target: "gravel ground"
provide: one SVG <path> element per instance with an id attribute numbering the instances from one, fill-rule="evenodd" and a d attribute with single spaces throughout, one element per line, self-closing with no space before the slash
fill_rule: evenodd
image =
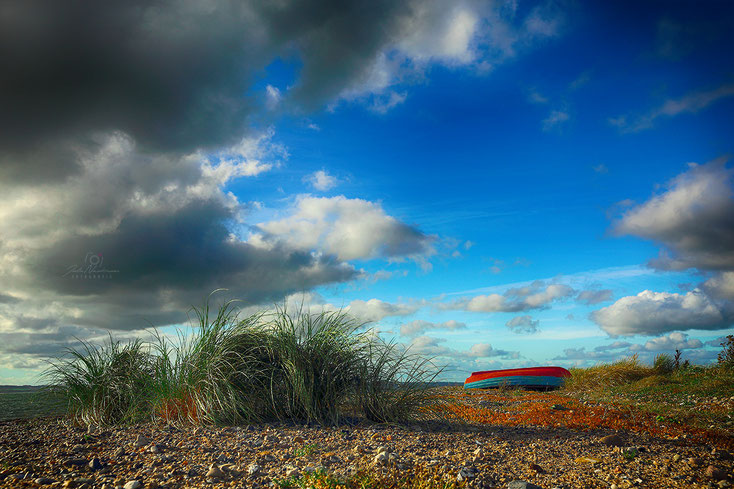
<path id="1" fill-rule="evenodd" d="M 686 440 L 661 440 L 644 435 L 607 431 L 577 431 L 561 428 L 509 427 L 440 422 L 418 426 L 392 426 L 367 424 L 345 427 L 309 427 L 290 424 L 269 424 L 220 428 L 206 427 L 180 429 L 149 424 L 89 432 L 59 418 L 40 418 L 0 423 L 0 487 L 58 487 L 124 489 L 204 487 L 266 487 L 310 471 L 323 470 L 337 477 L 346 477 L 360 470 L 403 476 L 424 468 L 447 480 L 461 481 L 469 488 L 615 488 L 730 487 L 734 478 L 732 454 L 708 446 L 687 444 Z"/>

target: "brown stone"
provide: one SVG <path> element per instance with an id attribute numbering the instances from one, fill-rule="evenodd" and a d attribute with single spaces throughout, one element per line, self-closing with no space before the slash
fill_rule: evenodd
<path id="1" fill-rule="evenodd" d="M 601 438 L 600 441 L 602 443 L 609 446 L 622 446 L 624 443 L 623 439 L 618 435 L 617 434 L 613 434 Z"/>
<path id="2" fill-rule="evenodd" d="M 726 479 L 727 475 L 725 471 L 713 465 L 709 465 L 707 468 L 705 473 L 706 477 L 711 478 L 717 481 Z"/>

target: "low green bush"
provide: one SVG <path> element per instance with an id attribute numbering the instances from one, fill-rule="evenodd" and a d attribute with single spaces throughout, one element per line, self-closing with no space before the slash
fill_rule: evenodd
<path id="1" fill-rule="evenodd" d="M 210 296 L 201 308 L 192 308 L 196 319 L 190 336 L 178 331 L 176 341 L 155 332 L 152 341 L 146 343 L 138 339 L 124 345 L 112 340 L 98 347 L 82 341 L 80 349 L 69 349 L 67 357 L 52 362 L 46 374 L 53 392 L 61 393 L 67 401 L 70 415 L 80 423 L 105 425 L 140 421 L 147 418 L 170 424 L 237 424 L 279 419 L 334 424 L 347 415 L 358 415 L 379 422 L 419 419 L 437 415 L 436 407 L 443 402 L 429 391 L 430 384 L 440 372 L 429 360 L 410 353 L 362 330 L 362 326 L 341 311 L 288 311 L 285 307 L 240 318 L 233 302 L 224 303 L 214 315 L 209 306 Z"/>

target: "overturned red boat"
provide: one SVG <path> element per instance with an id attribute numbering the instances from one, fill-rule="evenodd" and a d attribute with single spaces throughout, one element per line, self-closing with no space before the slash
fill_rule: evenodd
<path id="1" fill-rule="evenodd" d="M 544 366 L 542 367 L 534 367 L 510 369 L 494 370 L 473 372 L 465 381 L 464 386 L 465 389 L 477 388 L 494 388 L 518 386 L 531 389 L 554 389 L 562 386 L 566 377 L 570 377 L 570 372 L 562 367 L 550 366 Z"/>

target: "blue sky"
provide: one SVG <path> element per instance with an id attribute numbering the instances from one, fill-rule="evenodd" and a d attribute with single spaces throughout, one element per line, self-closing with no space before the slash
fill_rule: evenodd
<path id="1" fill-rule="evenodd" d="M 734 25 L 734 9 L 725 2 L 425 2 L 345 3 L 337 9 L 304 2 L 275 7 L 221 1 L 199 6 L 152 4 L 133 16 L 125 2 L 115 3 L 110 17 L 92 7 L 73 9 L 60 18 L 33 2 L 17 2 L 0 23 L 0 52 L 10 53 L 0 104 L 10 108 L 0 119 L 0 188 L 5 196 L 0 205 L 0 383 L 34 383 L 46 360 L 80 338 L 99 343 L 109 331 L 121 339 L 145 336 L 150 323 L 169 333 L 185 322 L 187 308 L 221 286 L 249 312 L 283 300 L 309 303 L 315 310 L 343 308 L 378 333 L 448 366 L 444 378 L 461 381 L 473 370 L 540 364 L 590 365 L 636 354 L 644 361 L 680 349 L 694 364 L 714 361 L 723 337 L 734 332 L 734 204 L 730 156 L 734 131 L 734 70 L 729 33 Z"/>

